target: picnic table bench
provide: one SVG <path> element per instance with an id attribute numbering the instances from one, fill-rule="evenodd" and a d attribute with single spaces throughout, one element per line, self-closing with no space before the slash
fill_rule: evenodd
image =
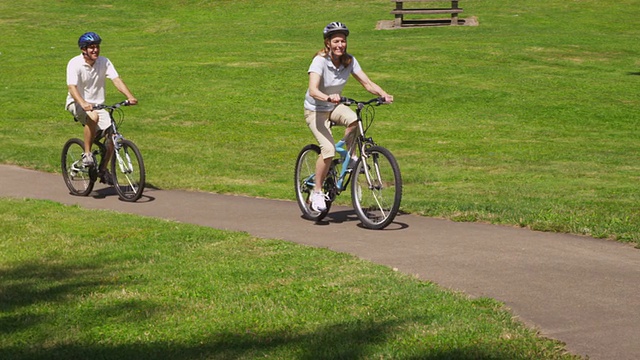
<path id="1" fill-rule="evenodd" d="M 421 20 L 408 20 L 403 17 L 406 15 L 437 14 L 451 14 L 451 25 L 458 25 L 458 14 L 463 12 L 463 9 L 458 7 L 459 0 L 391 0 L 391 2 L 395 2 L 396 8 L 390 13 L 395 15 L 395 26 L 398 27 L 410 25 Z M 435 8 L 404 8 L 404 3 L 424 3 L 429 2 L 450 3 L 451 6 Z"/>

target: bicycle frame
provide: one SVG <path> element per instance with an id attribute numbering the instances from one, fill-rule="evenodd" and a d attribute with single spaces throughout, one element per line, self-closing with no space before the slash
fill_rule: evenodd
<path id="1" fill-rule="evenodd" d="M 334 186 L 333 192 L 330 192 L 329 195 L 332 201 L 343 191 L 346 190 L 351 178 L 351 170 L 347 164 L 352 161 L 349 151 L 345 147 L 346 143 L 343 139 L 335 143 L 336 151 L 340 156 L 338 159 L 334 159 L 331 166 L 326 180 L 333 180 Z M 367 102 L 356 102 L 355 100 L 343 97 L 340 102 L 349 105 L 354 103 L 358 106 L 356 107 L 357 123 L 357 129 L 358 133 L 355 139 L 354 149 L 358 149 L 358 157 L 364 162 L 367 156 L 365 148 L 376 145 L 371 137 L 367 138 L 361 114 L 362 110 L 368 105 L 374 102 L 379 105 L 385 102 L 382 98 L 373 99 Z M 370 174 L 370 169 L 364 167 L 364 172 L 370 188 L 373 186 Z M 337 163 L 343 165 L 339 174 L 335 171 Z M 309 183 L 312 183 L 314 179 L 309 179 Z"/>
<path id="2" fill-rule="evenodd" d="M 347 143 L 343 140 L 341 140 L 335 144 L 337 153 L 338 151 L 340 158 L 335 160 L 330 169 L 330 172 L 335 171 L 336 162 L 343 165 L 340 173 L 336 181 L 336 187 L 342 191 L 345 189 L 348 184 L 349 180 L 347 176 L 350 172 L 348 168 L 348 164 L 351 160 L 348 150 L 344 147 Z"/>
<path id="3" fill-rule="evenodd" d="M 336 143 L 336 150 L 340 156 L 339 158 L 334 158 L 330 166 L 325 182 L 325 189 L 329 195 L 332 202 L 342 191 L 346 190 L 350 180 L 350 176 L 351 172 L 348 168 L 346 161 L 351 161 L 348 150 L 344 148 L 345 144 L 345 140 L 341 140 Z M 311 174 L 304 182 L 311 188 L 313 188 L 315 184 L 315 174 Z M 335 167 L 339 164 L 343 164 L 339 174 L 337 172 Z M 331 187 L 326 185 L 331 184 Z"/>
<path id="4" fill-rule="evenodd" d="M 104 136 L 106 142 L 109 137 L 113 144 L 115 150 L 119 149 L 119 144 L 124 138 L 118 131 L 116 122 L 113 115 L 113 112 L 120 107 L 129 105 L 128 101 L 123 101 L 112 106 L 98 105 L 93 108 L 96 109 L 106 109 L 109 114 L 111 122 L 109 127 L 96 135 L 94 142 L 101 140 Z"/>
<path id="5" fill-rule="evenodd" d="M 123 101 L 112 106 L 100 105 L 94 106 L 94 109 L 104 109 L 108 111 L 110 118 L 110 123 L 109 127 L 97 133 L 94 142 L 100 149 L 99 151 L 106 154 L 107 148 L 107 141 L 111 144 L 115 154 L 121 147 L 121 142 L 125 139 L 123 135 L 118 132 L 116 121 L 113 114 L 115 110 L 122 106 L 129 106 L 129 101 Z M 117 156 L 118 163 L 123 173 L 131 172 L 131 169 L 125 169 L 125 165 L 124 160 Z M 106 160 L 106 156 L 103 156 L 101 160 L 100 166 L 102 166 Z M 130 163 L 130 159 L 126 160 Z M 96 155 L 94 150 L 94 156 Z"/>

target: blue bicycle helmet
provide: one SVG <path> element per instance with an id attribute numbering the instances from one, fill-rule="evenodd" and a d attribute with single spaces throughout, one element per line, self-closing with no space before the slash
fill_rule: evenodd
<path id="1" fill-rule="evenodd" d="M 342 33 L 346 36 L 350 35 L 349 34 L 349 30 L 346 25 L 340 22 L 332 22 L 325 27 L 323 31 L 323 35 L 325 39 L 329 38 L 332 35 L 336 33 Z"/>
<path id="2" fill-rule="evenodd" d="M 94 32 L 88 32 L 82 35 L 81 35 L 78 41 L 78 46 L 82 49 L 86 48 L 91 45 L 95 44 L 99 45 L 100 44 L 102 40 L 98 34 Z"/>

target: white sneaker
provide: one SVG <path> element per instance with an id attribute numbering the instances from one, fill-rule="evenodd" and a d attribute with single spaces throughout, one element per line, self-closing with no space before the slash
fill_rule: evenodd
<path id="1" fill-rule="evenodd" d="M 83 166 L 88 167 L 89 167 L 94 165 L 94 161 L 93 154 L 91 153 L 83 153 L 82 158 L 82 162 Z"/>
<path id="2" fill-rule="evenodd" d="M 311 195 L 311 209 L 315 211 L 321 212 L 326 210 L 325 195 L 321 192 L 319 192 L 313 191 Z"/>

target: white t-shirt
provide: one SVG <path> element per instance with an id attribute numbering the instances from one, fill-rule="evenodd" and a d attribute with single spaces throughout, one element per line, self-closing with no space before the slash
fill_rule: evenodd
<path id="1" fill-rule="evenodd" d="M 99 56 L 96 60 L 93 66 L 89 65 L 84 59 L 82 54 L 73 58 L 68 62 L 67 69 L 67 85 L 76 85 L 81 96 L 88 102 L 92 104 L 102 104 L 106 101 L 105 94 L 105 83 L 107 77 L 112 80 L 119 77 L 118 73 L 109 59 Z M 68 93 L 67 99 L 65 107 L 74 101 L 73 97 Z"/>
<path id="2" fill-rule="evenodd" d="M 352 63 L 345 68 L 342 64 L 337 69 L 329 56 L 324 57 L 320 56 L 315 56 L 309 68 L 308 73 L 317 73 L 321 77 L 319 86 L 319 90 L 326 94 L 340 94 L 345 86 L 349 76 L 353 73 L 363 71 L 355 57 L 352 57 Z M 304 106 L 306 110 L 317 111 L 332 111 L 336 105 L 329 102 L 317 100 L 310 96 L 308 89 L 305 96 Z"/>

